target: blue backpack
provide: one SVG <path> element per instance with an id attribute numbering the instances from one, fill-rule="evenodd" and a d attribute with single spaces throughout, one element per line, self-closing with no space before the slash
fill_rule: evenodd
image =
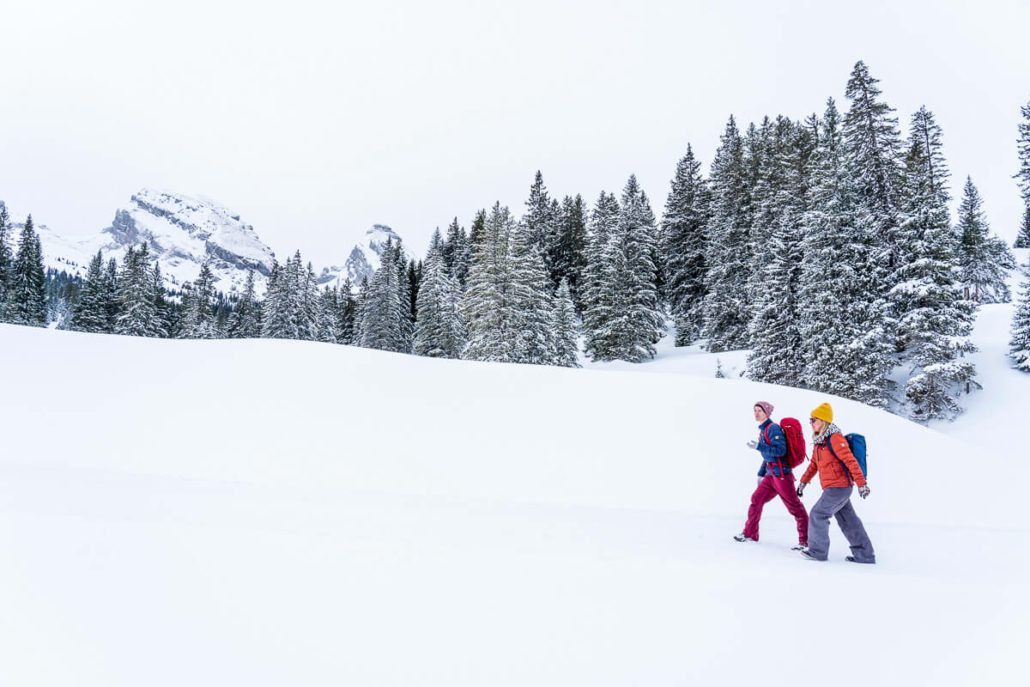
<path id="1" fill-rule="evenodd" d="M 844 436 L 848 444 L 860 467 L 863 476 L 868 477 L 867 466 L 867 459 L 866 440 L 864 436 L 860 434 L 853 433 Z M 827 439 L 826 444 L 829 448 L 832 455 L 839 460 L 842 460 L 836 455 L 831 442 Z"/>

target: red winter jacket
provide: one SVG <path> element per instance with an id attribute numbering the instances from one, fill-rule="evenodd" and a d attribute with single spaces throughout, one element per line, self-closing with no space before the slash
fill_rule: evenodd
<path id="1" fill-rule="evenodd" d="M 808 484 L 818 470 L 821 485 L 822 489 L 846 487 L 851 486 L 852 480 L 860 486 L 865 486 L 866 480 L 856 459 L 851 451 L 846 439 L 840 432 L 834 432 L 825 439 L 823 443 L 815 444 L 810 464 L 801 479 L 801 483 Z M 833 450 L 837 453 L 835 457 L 825 442 L 832 442 Z"/>

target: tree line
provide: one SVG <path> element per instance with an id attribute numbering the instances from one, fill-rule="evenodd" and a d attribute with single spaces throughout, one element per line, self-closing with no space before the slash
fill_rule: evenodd
<path id="1" fill-rule="evenodd" d="M 1005 278 L 1016 262 L 1010 249 L 989 231 L 979 190 L 967 176 L 955 222 L 949 210 L 950 173 L 943 152 L 943 131 L 925 106 L 910 116 L 906 137 L 865 63 L 858 62 L 847 81 L 845 112 L 830 98 L 821 113 L 799 121 L 775 115 L 743 128 L 730 116 L 706 177 L 690 145 L 677 165 L 660 222 L 638 180 L 631 175 L 618 196 L 603 191 L 589 208 L 580 195 L 552 198 L 538 171 L 520 217 L 499 203 L 476 213 L 467 232 L 455 217 L 444 234 L 436 230 L 424 259 L 415 260 L 400 242 L 387 242 L 378 271 L 362 284 L 319 289 L 311 266 L 298 253 L 272 270 L 263 300 L 256 297 L 252 273 L 241 294 L 217 294 L 208 266 L 178 294 L 168 293 L 145 245 L 129 249 L 120 265 L 97 254 L 71 297 L 64 326 L 81 331 L 192 338 L 261 337 L 324 341 L 427 356 L 577 367 L 581 353 L 594 361 L 650 359 L 670 319 L 677 346 L 699 344 L 711 352 L 749 349 L 747 376 L 756 380 L 814 389 L 897 410 L 919 420 L 955 416 L 961 395 L 978 387 L 969 337 L 977 306 L 1011 300 Z M 0 279 L 6 292 L 4 318 L 23 324 L 45 324 L 47 311 L 41 251 L 28 220 L 14 258 L 6 243 L 5 225 L 0 225 Z M 1016 246 L 1030 246 L 1030 104 L 1021 111 L 1019 183 L 1027 208 Z M 1030 316 L 1025 294 L 1014 323 L 1012 353 L 1017 365 L 1030 368 Z"/>

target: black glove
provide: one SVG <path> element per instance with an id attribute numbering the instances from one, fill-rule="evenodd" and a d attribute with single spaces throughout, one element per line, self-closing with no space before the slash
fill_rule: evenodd
<path id="1" fill-rule="evenodd" d="M 799 497 L 803 497 L 803 493 L 806 486 L 806 483 L 801 482 L 798 486 L 796 492 L 798 496 Z"/>

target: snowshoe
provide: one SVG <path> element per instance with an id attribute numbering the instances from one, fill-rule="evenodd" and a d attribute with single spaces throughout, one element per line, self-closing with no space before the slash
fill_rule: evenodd
<path id="1" fill-rule="evenodd" d="M 739 542 L 757 542 L 757 540 L 750 537 L 742 533 L 737 535 L 734 535 L 733 539 Z"/>

